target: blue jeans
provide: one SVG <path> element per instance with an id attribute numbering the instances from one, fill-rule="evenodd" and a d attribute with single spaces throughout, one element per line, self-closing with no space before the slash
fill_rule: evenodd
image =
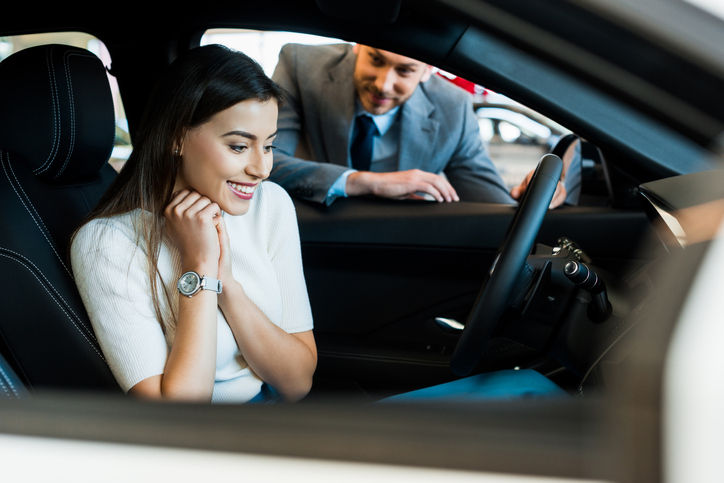
<path id="1" fill-rule="evenodd" d="M 273 387 L 266 383 L 263 383 L 260 392 L 247 402 L 250 403 L 259 403 L 266 404 L 278 402 L 282 399 L 279 394 Z"/>
<path id="2" fill-rule="evenodd" d="M 514 399 L 567 396 L 566 392 L 544 376 L 536 371 L 528 369 L 521 370 L 502 370 L 490 373 L 476 375 L 449 382 L 388 397 L 381 400 L 386 402 L 424 400 L 462 400 L 466 401 L 500 399 Z"/>

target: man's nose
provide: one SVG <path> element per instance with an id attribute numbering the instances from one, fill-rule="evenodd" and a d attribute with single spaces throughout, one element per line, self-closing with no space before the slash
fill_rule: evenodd
<path id="1" fill-rule="evenodd" d="M 394 85 L 396 78 L 395 72 L 393 68 L 380 69 L 375 80 L 375 86 L 379 92 L 384 93 L 390 93 L 393 91 Z"/>

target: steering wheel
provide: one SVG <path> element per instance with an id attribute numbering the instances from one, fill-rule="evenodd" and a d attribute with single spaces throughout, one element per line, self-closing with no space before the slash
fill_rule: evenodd
<path id="1" fill-rule="evenodd" d="M 562 171 L 563 162 L 556 154 L 545 154 L 539 163 L 510 225 L 502 246 L 499 250 L 488 277 L 481 288 L 451 359 L 451 369 L 456 375 L 463 376 L 468 375 L 474 368 L 482 357 L 485 345 L 509 304 L 515 284 L 524 267 L 554 193 Z"/>

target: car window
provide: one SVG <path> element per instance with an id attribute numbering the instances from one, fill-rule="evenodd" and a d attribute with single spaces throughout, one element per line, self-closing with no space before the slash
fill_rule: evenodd
<path id="1" fill-rule="evenodd" d="M 99 57 L 108 71 L 111 65 L 111 58 L 108 50 L 101 40 L 91 35 L 80 32 L 58 32 L 56 33 L 48 33 L 0 37 L 0 61 L 14 53 L 24 49 L 43 44 L 64 44 L 86 49 Z M 130 154 L 132 147 L 129 133 L 127 120 L 121 99 L 116 78 L 108 72 L 108 77 L 113 99 L 115 114 L 115 130 L 114 147 L 109 162 L 116 170 L 120 170 Z"/>
<path id="2" fill-rule="evenodd" d="M 552 120 L 503 95 L 435 67 L 435 75 L 442 77 L 471 93 L 480 128 L 480 134 L 505 184 L 510 188 L 518 184 L 528 172 L 536 166 L 543 154 L 549 152 L 558 140 L 570 131 Z M 310 45 L 347 42 L 340 39 L 292 32 L 231 29 L 211 29 L 206 31 L 201 40 L 202 45 L 218 43 L 243 52 L 259 62 L 267 75 L 271 76 L 276 66 L 280 49 L 287 43 L 298 43 Z"/>

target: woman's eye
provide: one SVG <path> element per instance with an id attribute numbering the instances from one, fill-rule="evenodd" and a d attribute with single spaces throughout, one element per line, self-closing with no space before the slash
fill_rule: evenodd
<path id="1" fill-rule="evenodd" d="M 267 145 L 269 146 L 265 146 L 264 149 L 266 153 L 272 152 L 273 150 L 277 148 L 276 146 L 272 145 Z"/>
<path id="2" fill-rule="evenodd" d="M 230 149 L 238 153 L 244 152 L 247 148 L 248 150 L 247 146 L 243 145 L 229 145 Z"/>

